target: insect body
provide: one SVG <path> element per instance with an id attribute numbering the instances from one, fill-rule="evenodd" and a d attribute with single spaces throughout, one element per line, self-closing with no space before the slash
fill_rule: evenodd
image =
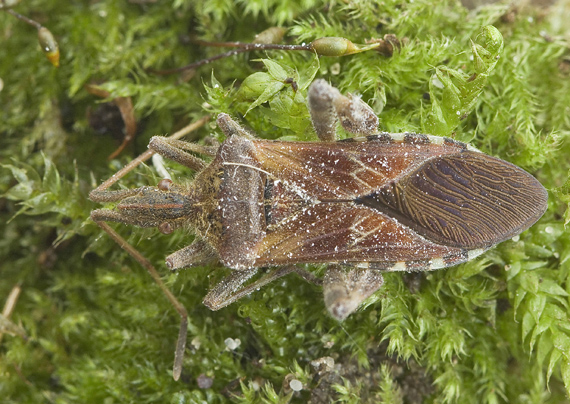
<path id="1" fill-rule="evenodd" d="M 107 191 L 101 187 L 91 193 L 91 199 L 102 202 L 118 202 L 115 210 L 101 209 L 91 212 L 95 222 L 114 221 L 145 227 L 157 227 L 166 234 L 188 224 L 196 229 L 198 241 L 166 257 L 170 270 L 201 264 L 213 257 L 234 271 L 210 291 L 203 302 L 211 309 L 221 308 L 268 282 L 293 271 L 317 283 L 322 281 L 293 265 L 303 263 L 329 263 L 323 282 L 326 307 L 335 318 L 343 319 L 382 284 L 382 271 L 425 270 L 441 268 L 467 261 L 494 245 L 525 230 L 541 217 L 546 208 L 547 193 L 539 182 L 523 170 L 505 161 L 486 155 L 463 143 L 449 139 L 424 135 L 376 133 L 377 117 L 367 105 L 355 97 L 346 97 L 322 80 L 316 80 L 309 89 L 308 102 L 314 127 L 322 142 L 282 142 L 255 139 L 224 113 L 218 117 L 218 125 L 228 137 L 216 150 L 167 138 L 153 137 L 149 146 L 153 150 L 200 172 L 187 189 L 164 180 L 158 186 L 122 191 Z M 338 118 L 346 130 L 361 136 L 336 142 L 335 127 Z M 238 289 L 262 267 L 277 267 L 252 285 Z M 208 166 L 185 150 L 215 157 Z"/>
<path id="2" fill-rule="evenodd" d="M 239 270 L 298 263 L 336 263 L 387 270 L 410 269 L 434 269 L 456 264 L 520 232 L 543 213 L 535 207 L 544 205 L 545 195 L 539 183 L 516 166 L 472 150 L 465 145 L 448 139 L 409 134 L 379 134 L 358 141 L 326 143 L 302 143 L 259 141 L 233 136 L 222 144 L 212 165 L 198 180 L 212 184 L 213 195 L 190 190 L 189 197 L 180 200 L 179 214 L 184 217 L 195 216 L 194 226 L 216 251 L 225 266 Z M 525 205 L 514 202 L 525 199 Z"/>

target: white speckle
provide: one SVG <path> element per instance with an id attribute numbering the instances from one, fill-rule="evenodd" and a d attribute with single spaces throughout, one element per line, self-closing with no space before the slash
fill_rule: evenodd
<path id="1" fill-rule="evenodd" d="M 337 62 L 332 65 L 331 64 L 330 71 L 331 75 L 337 75 L 340 73 L 341 69 L 340 63 Z"/>
<path id="2" fill-rule="evenodd" d="M 511 238 L 513 239 L 510 239 L 514 242 L 518 242 L 520 240 L 520 236 L 518 235 L 515 236 Z"/>
<path id="3" fill-rule="evenodd" d="M 329 372 L 333 370 L 334 369 L 334 365 L 335 363 L 333 358 L 329 356 L 326 356 L 312 361 L 310 363 L 311 367 L 312 366 L 320 373 L 325 372 Z M 331 341 L 326 342 L 329 343 L 333 341 Z"/>
<path id="4" fill-rule="evenodd" d="M 259 391 L 261 387 L 260 383 L 256 380 L 253 380 L 251 383 L 251 387 L 252 387 L 254 391 Z"/>
<path id="5" fill-rule="evenodd" d="M 224 341 L 227 350 L 232 351 L 239 347 L 241 344 L 241 340 L 237 338 L 235 339 L 230 338 L 226 338 Z"/>
<path id="6" fill-rule="evenodd" d="M 443 89 L 444 87 L 443 83 L 434 75 L 433 77 L 432 75 L 432 82 L 434 86 L 438 88 Z"/>
<path id="7" fill-rule="evenodd" d="M 197 335 L 196 337 L 192 339 L 191 344 L 195 349 L 199 349 L 201 345 L 201 341 L 199 337 Z"/>
<path id="8" fill-rule="evenodd" d="M 554 231 L 553 227 L 549 226 L 548 226 L 546 227 L 545 227 L 544 231 L 549 234 L 555 233 L 554 232 Z"/>
<path id="9" fill-rule="evenodd" d="M 1 92 L 4 86 L 4 83 L 2 79 L 0 77 L 0 90 Z"/>
<path id="10" fill-rule="evenodd" d="M 294 391 L 301 391 L 303 387 L 302 382 L 296 379 L 292 379 L 289 383 L 290 388 Z"/>

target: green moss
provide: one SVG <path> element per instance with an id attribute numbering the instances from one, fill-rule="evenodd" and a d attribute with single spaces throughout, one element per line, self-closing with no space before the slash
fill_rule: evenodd
<path id="1" fill-rule="evenodd" d="M 184 1 L 137 4 L 109 0 L 77 2 L 38 0 L 21 3 L 15 10 L 35 18 L 52 31 L 61 48 L 61 67 L 53 68 L 38 47 L 35 29 L 0 11 L 0 88 L 0 230 L 0 303 L 16 284 L 23 289 L 10 320 L 27 332 L 28 339 L 5 333 L 0 344 L 0 395 L 6 403 L 39 402 L 241 402 L 272 403 L 299 402 L 360 402 L 464 402 L 564 402 L 570 388 L 570 321 L 569 317 L 570 235 L 565 226 L 570 219 L 570 180 L 568 175 L 570 80 L 567 32 L 556 26 L 557 14 L 496 4 L 470 12 L 455 2 L 407 1 Z M 169 236 L 119 225 L 114 227 L 158 267 L 172 291 L 190 311 L 189 338 L 181 381 L 175 383 L 170 375 L 179 318 L 144 270 L 87 218 L 96 205 L 87 200 L 87 192 L 145 149 L 151 135 L 170 133 L 207 113 L 228 112 L 261 137 L 291 140 L 314 140 L 305 103 L 306 89 L 314 77 L 323 77 L 342 90 L 361 94 L 380 116 L 382 130 L 394 132 L 428 130 L 448 134 L 527 169 L 551 191 L 548 210 L 539 223 L 515 239 L 504 242 L 479 259 L 451 269 L 413 276 L 393 273 L 385 275 L 385 286 L 342 324 L 326 315 L 320 289 L 291 275 L 216 313 L 200 304 L 209 287 L 227 271 L 220 268 L 196 268 L 168 275 L 163 257 L 191 240 L 184 231 Z M 192 36 L 211 41 L 252 41 L 256 34 L 278 23 L 288 28 L 287 43 L 307 43 L 324 36 L 346 37 L 357 44 L 392 33 L 407 44 L 388 57 L 373 51 L 342 57 L 316 57 L 310 53 L 276 51 L 241 54 L 200 68 L 191 76 L 158 76 L 145 70 L 178 67 L 221 52 L 220 48 L 198 46 L 188 41 Z M 86 83 L 98 83 L 114 97 L 132 96 L 139 129 L 136 141 L 114 162 L 105 159 L 119 145 L 113 137 L 98 135 L 88 122 L 102 102 L 84 89 Z M 478 33 L 491 24 L 501 34 L 503 51 L 473 57 L 472 40 L 486 47 Z M 127 187 L 156 183 L 154 170 L 142 167 L 122 182 Z M 193 141 L 222 136 L 212 123 L 190 136 Z M 310 361 L 331 356 L 338 367 L 320 373 Z M 287 382 L 293 377 L 304 384 L 302 392 L 292 393 Z M 445 119 L 460 101 L 463 119 Z M 166 163 L 181 180 L 191 174 L 174 164 Z M 199 388 L 197 376 L 213 379 L 211 388 Z M 226 348 L 227 337 L 241 342 L 233 351 Z M 433 87 L 435 76 L 448 88 Z M 285 80 L 290 77 L 299 85 L 297 91 Z M 324 268 L 309 268 L 320 276 Z"/>

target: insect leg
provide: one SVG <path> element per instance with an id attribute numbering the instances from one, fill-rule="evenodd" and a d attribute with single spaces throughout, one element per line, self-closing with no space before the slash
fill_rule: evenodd
<path id="1" fill-rule="evenodd" d="M 342 95 L 337 89 L 328 84 L 325 80 L 320 79 L 314 81 L 311 85 L 308 92 L 308 105 L 313 125 L 318 136 L 321 141 L 333 141 L 337 139 L 336 132 L 336 123 L 338 119 L 345 130 L 353 134 L 368 135 L 376 133 L 378 125 L 378 118 L 370 106 L 357 97 L 350 94 L 347 96 Z"/>
<path id="2" fill-rule="evenodd" d="M 172 139 L 168 137 L 154 136 L 150 139 L 149 148 L 162 156 L 188 167 L 196 171 L 202 170 L 207 165 L 204 161 L 184 151 L 185 150 L 209 156 L 214 157 L 217 151 L 218 147 L 214 146 L 205 146 L 189 142 L 182 141 L 177 139 Z"/>
<path id="3" fill-rule="evenodd" d="M 166 257 L 166 264 L 169 269 L 173 271 L 183 268 L 205 264 L 216 257 L 215 253 L 212 249 L 209 244 L 201 240 L 192 242 L 194 243 L 173 253 Z"/>
<path id="4" fill-rule="evenodd" d="M 310 272 L 304 269 L 295 266 L 294 268 L 294 272 L 306 281 L 313 284 L 318 286 L 322 286 L 323 282 L 322 279 L 319 278 Z"/>
<path id="5" fill-rule="evenodd" d="M 380 271 L 368 268 L 355 268 L 348 271 L 343 270 L 339 264 L 332 264 L 328 268 L 323 279 L 323 285 L 325 305 L 332 316 L 339 320 L 343 320 L 350 314 L 356 310 L 363 301 L 379 289 L 383 283 L 383 278 Z"/>
<path id="6" fill-rule="evenodd" d="M 242 270 L 235 270 L 211 290 L 203 300 L 203 304 L 212 310 L 218 310 L 234 302 L 271 282 L 296 270 L 295 266 L 291 265 L 277 268 L 251 284 L 238 290 L 239 287 L 257 272 L 257 268 Z"/>
<path id="7" fill-rule="evenodd" d="M 151 158 L 155 151 L 149 149 L 140 155 L 114 174 L 113 176 L 102 183 L 90 193 L 89 198 L 94 201 L 101 202 L 106 202 L 107 200 L 102 199 L 106 190 L 143 162 Z M 171 135 L 168 139 L 178 139 L 204 125 L 210 118 L 210 116 L 206 116 L 191 124 L 190 124 Z M 93 199 L 98 198 L 100 199 Z"/>
<path id="8" fill-rule="evenodd" d="M 239 135 L 244 137 L 248 139 L 254 139 L 255 137 L 233 120 L 229 115 L 224 113 L 220 113 L 217 118 L 216 122 L 218 126 L 227 137 L 235 135 Z"/>
<path id="9" fill-rule="evenodd" d="M 181 324 L 176 347 L 174 364 L 173 369 L 173 379 L 178 380 L 181 374 L 183 357 L 186 342 L 188 321 L 186 308 L 181 304 L 164 284 L 155 268 L 146 258 L 125 240 L 108 225 L 104 220 L 120 221 L 118 222 L 129 223 L 126 218 L 116 212 L 112 213 L 107 210 L 99 209 L 91 212 L 91 218 L 99 226 L 108 233 L 111 238 L 124 249 L 137 261 L 146 269 L 170 302 L 175 307 L 181 318 Z M 111 202 L 120 200 L 130 195 L 130 193 L 136 194 L 139 190 L 125 191 L 108 191 L 109 186 L 110 187 L 141 163 L 149 159 L 156 152 L 152 150 L 147 150 L 120 170 L 115 173 L 112 177 L 105 181 L 90 193 L 90 199 L 94 201 L 103 202 Z M 206 116 L 187 126 L 170 136 L 170 139 L 178 139 L 182 137 L 205 124 L 211 117 Z"/>
<path id="10" fill-rule="evenodd" d="M 318 136 L 321 141 L 333 141 L 337 140 L 336 129 L 336 123 L 338 118 L 334 110 L 333 100 L 343 95 L 335 88 L 329 85 L 325 80 L 320 79 L 314 81 L 309 88 L 307 98 L 308 108 L 310 113 L 313 126 Z"/>
<path id="11" fill-rule="evenodd" d="M 168 140 L 168 138 L 157 136 L 153 136 L 150 140 L 148 147 L 152 150 L 167 158 L 196 171 L 200 171 L 206 167 L 206 163 L 202 160 L 190 154 L 179 148 L 175 141 L 173 142 Z M 185 143 L 184 141 L 179 143 Z"/>
<path id="12" fill-rule="evenodd" d="M 187 150 L 193 152 L 211 157 L 215 157 L 219 145 L 215 146 L 207 146 L 199 144 L 181 140 L 175 139 L 168 137 L 161 137 L 157 137 L 157 138 L 170 145 L 178 149 Z M 159 152 L 158 150 L 155 151 Z M 152 137 L 151 140 L 152 143 Z"/>
<path id="13" fill-rule="evenodd" d="M 173 370 L 173 379 L 178 380 L 181 374 L 183 357 L 185 350 L 187 336 L 188 320 L 187 310 L 176 298 L 163 282 L 159 274 L 152 264 L 138 251 L 116 232 L 104 221 L 94 219 L 96 224 L 106 231 L 110 237 L 133 257 L 137 261 L 145 268 L 181 317 L 181 323 L 176 346 Z"/>

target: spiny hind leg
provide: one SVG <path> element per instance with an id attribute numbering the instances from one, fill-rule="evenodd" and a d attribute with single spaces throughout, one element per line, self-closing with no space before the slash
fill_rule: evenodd
<path id="1" fill-rule="evenodd" d="M 337 140 L 336 127 L 336 123 L 339 118 L 341 124 L 345 130 L 351 133 L 361 135 L 370 135 L 377 132 L 378 122 L 378 118 L 370 106 L 363 101 L 358 97 L 351 94 L 344 96 L 335 88 L 330 85 L 323 79 L 318 79 L 313 82 L 309 88 L 308 93 L 308 106 L 314 128 L 318 136 L 321 141 L 333 141 Z"/>
<path id="2" fill-rule="evenodd" d="M 330 314 L 335 318 L 342 321 L 359 307 L 361 303 L 380 288 L 384 282 L 380 270 L 367 268 L 352 268 L 346 271 L 337 264 L 332 264 L 328 268 L 322 281 L 307 271 L 292 265 L 276 268 L 256 281 L 244 287 L 240 287 L 256 273 L 257 268 L 238 271 L 234 270 L 230 275 L 223 279 L 208 293 L 203 302 L 207 307 L 213 310 L 219 310 L 259 289 L 267 284 L 292 272 L 296 273 L 308 282 L 318 285 L 323 284 L 325 304 Z"/>
<path id="3" fill-rule="evenodd" d="M 284 276 L 292 272 L 298 272 L 297 268 L 293 265 L 289 265 L 274 269 L 256 281 L 244 287 L 240 288 L 244 283 L 257 273 L 258 268 L 242 270 L 234 270 L 225 278 L 220 281 L 207 295 L 202 303 L 212 310 L 217 310 L 223 308 L 271 282 Z"/>
<path id="4" fill-rule="evenodd" d="M 368 268 L 351 268 L 346 270 L 337 264 L 331 264 L 327 269 L 323 281 L 324 300 L 328 311 L 335 318 L 342 321 L 359 307 L 361 303 L 379 289 L 383 284 L 383 278 L 380 270 Z"/>

